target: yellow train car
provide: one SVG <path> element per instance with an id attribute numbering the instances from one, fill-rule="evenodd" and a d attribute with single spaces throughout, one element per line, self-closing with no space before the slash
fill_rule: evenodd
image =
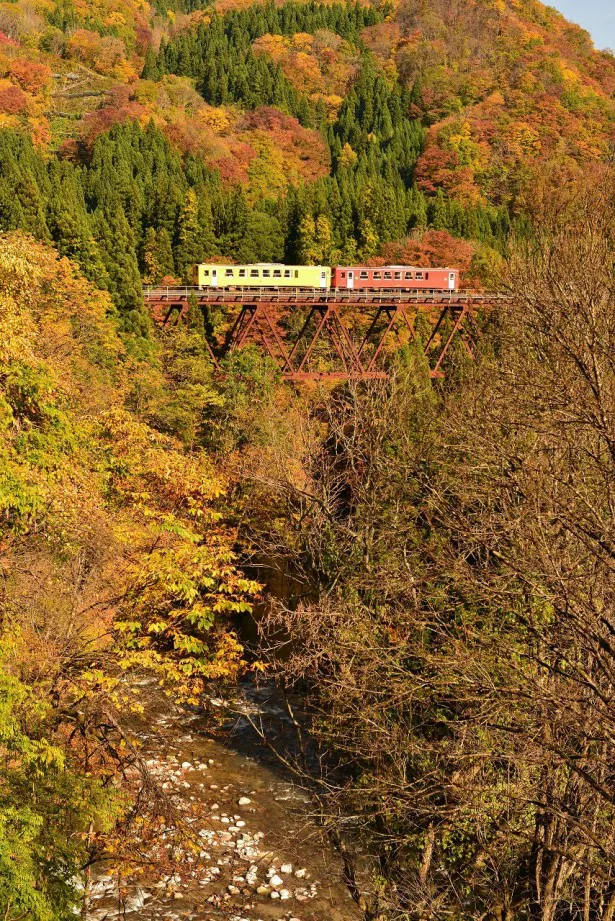
<path id="1" fill-rule="evenodd" d="M 276 288 L 296 287 L 307 288 L 329 288 L 331 283 L 331 268 L 323 266 L 289 266 L 281 264 L 260 263 L 245 265 L 197 264 L 194 269 L 194 284 L 201 288 L 233 288 L 237 287 Z"/>

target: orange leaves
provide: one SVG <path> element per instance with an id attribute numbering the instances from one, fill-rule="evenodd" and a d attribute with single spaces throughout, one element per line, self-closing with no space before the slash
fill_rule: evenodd
<path id="1" fill-rule="evenodd" d="M 291 37 L 267 34 L 257 39 L 253 44 L 254 53 L 265 55 L 280 64 L 286 78 L 299 90 L 315 98 L 337 96 L 343 96 L 359 59 L 356 50 L 337 35 L 327 30 L 319 30 L 313 35 L 306 33 L 296 33 Z"/>
<path id="2" fill-rule="evenodd" d="M 420 7 L 413 3 L 401 4 L 405 36 L 396 40 L 386 22 L 364 31 L 364 39 L 383 62 L 393 55 L 399 74 L 409 87 L 418 77 L 423 105 L 417 110 L 434 122 L 417 174 L 422 188 L 430 192 L 440 187 L 457 197 L 470 202 L 482 197 L 497 201 L 508 200 L 503 190 L 502 176 L 510 188 L 530 196 L 532 183 L 556 160 L 572 157 L 580 165 L 606 153 L 614 112 L 615 60 L 593 51 L 586 35 L 565 21 L 559 13 L 531 0 L 516 4 L 496 2 L 456 4 L 454 16 L 451 5 L 432 0 Z M 451 118 L 469 124 L 469 138 L 449 133 Z"/>
<path id="3" fill-rule="evenodd" d="M 47 88 L 51 80 L 51 70 L 47 65 L 24 59 L 17 59 L 12 62 L 10 67 L 9 74 L 10 79 L 23 90 L 29 93 L 35 94 L 39 93 Z"/>
<path id="4" fill-rule="evenodd" d="M 253 176 L 258 163 L 262 180 L 256 192 L 258 197 L 268 197 L 276 190 L 283 191 L 290 182 L 313 179 L 326 175 L 329 169 L 329 153 L 319 133 L 302 127 L 296 119 L 272 107 L 263 107 L 246 114 L 238 126 L 245 138 L 258 153 L 258 159 L 249 166 Z M 265 164 L 270 165 L 263 172 Z"/>
<path id="5" fill-rule="evenodd" d="M 255 53 L 260 54 L 266 54 L 274 60 L 279 61 L 287 55 L 289 46 L 288 39 L 281 35 L 273 35 L 267 34 L 254 41 L 253 46 Z"/>
<path id="6" fill-rule="evenodd" d="M 106 74 L 113 74 L 115 66 L 124 64 L 126 56 L 126 50 L 124 42 L 114 36 L 101 36 L 96 32 L 78 28 L 69 38 L 66 47 L 66 53 L 69 58 L 83 62 L 99 73 Z"/>
<path id="7" fill-rule="evenodd" d="M 474 244 L 454 237 L 446 231 L 428 230 L 419 238 L 407 239 L 397 243 L 386 244 L 382 250 L 382 258 L 377 260 L 383 264 L 402 264 L 429 267 L 452 266 L 459 268 L 463 276 L 469 270 L 476 250 Z"/>

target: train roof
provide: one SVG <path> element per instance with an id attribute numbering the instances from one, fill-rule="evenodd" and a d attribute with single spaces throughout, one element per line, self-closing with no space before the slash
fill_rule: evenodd
<path id="1" fill-rule="evenodd" d="M 202 262 L 197 265 L 202 265 L 216 267 L 235 267 L 274 268 L 311 268 L 330 269 L 329 265 L 312 265 L 264 262 L 252 263 L 211 262 Z"/>
<path id="2" fill-rule="evenodd" d="M 395 269 L 410 270 L 448 271 L 460 271 L 459 268 L 443 266 L 420 266 L 405 264 L 388 264 L 386 265 L 371 266 L 361 265 L 341 265 L 335 266 L 335 268 L 369 270 Z"/>

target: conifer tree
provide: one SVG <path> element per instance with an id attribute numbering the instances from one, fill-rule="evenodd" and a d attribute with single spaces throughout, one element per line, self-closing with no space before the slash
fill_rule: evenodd
<path id="1" fill-rule="evenodd" d="M 177 239 L 175 250 L 175 261 L 179 273 L 184 281 L 189 281 L 191 276 L 191 269 L 193 265 L 203 260 L 204 248 L 203 236 L 199 219 L 198 200 L 194 189 L 188 189 L 180 215 L 178 224 Z"/>
<path id="2" fill-rule="evenodd" d="M 161 72 L 158 63 L 158 58 L 153 48 L 150 46 L 147 48 L 144 65 L 141 75 L 142 79 L 157 81 L 161 78 Z"/>
<path id="3" fill-rule="evenodd" d="M 95 216 L 96 227 L 104 261 L 109 278 L 109 288 L 124 320 L 124 328 L 135 333 L 145 332 L 147 324 L 144 320 L 143 304 L 140 275 L 137 261 L 134 235 L 117 198 L 110 196 L 106 207 L 99 209 Z"/>

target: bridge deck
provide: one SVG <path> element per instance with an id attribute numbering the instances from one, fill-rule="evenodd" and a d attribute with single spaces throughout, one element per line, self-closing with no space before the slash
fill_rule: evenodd
<path id="1" fill-rule="evenodd" d="M 264 303 L 285 306 L 296 304 L 334 304 L 338 306 L 351 306 L 391 304 L 418 305 L 490 304 L 507 300 L 506 296 L 463 291 L 424 291 L 412 292 L 393 289 L 375 292 L 347 289 L 329 289 L 273 288 L 259 289 L 253 288 L 211 289 L 186 286 L 171 287 L 144 287 L 143 292 L 144 299 L 151 303 L 183 303 L 194 297 L 200 304 L 219 304 L 223 305 Z"/>

